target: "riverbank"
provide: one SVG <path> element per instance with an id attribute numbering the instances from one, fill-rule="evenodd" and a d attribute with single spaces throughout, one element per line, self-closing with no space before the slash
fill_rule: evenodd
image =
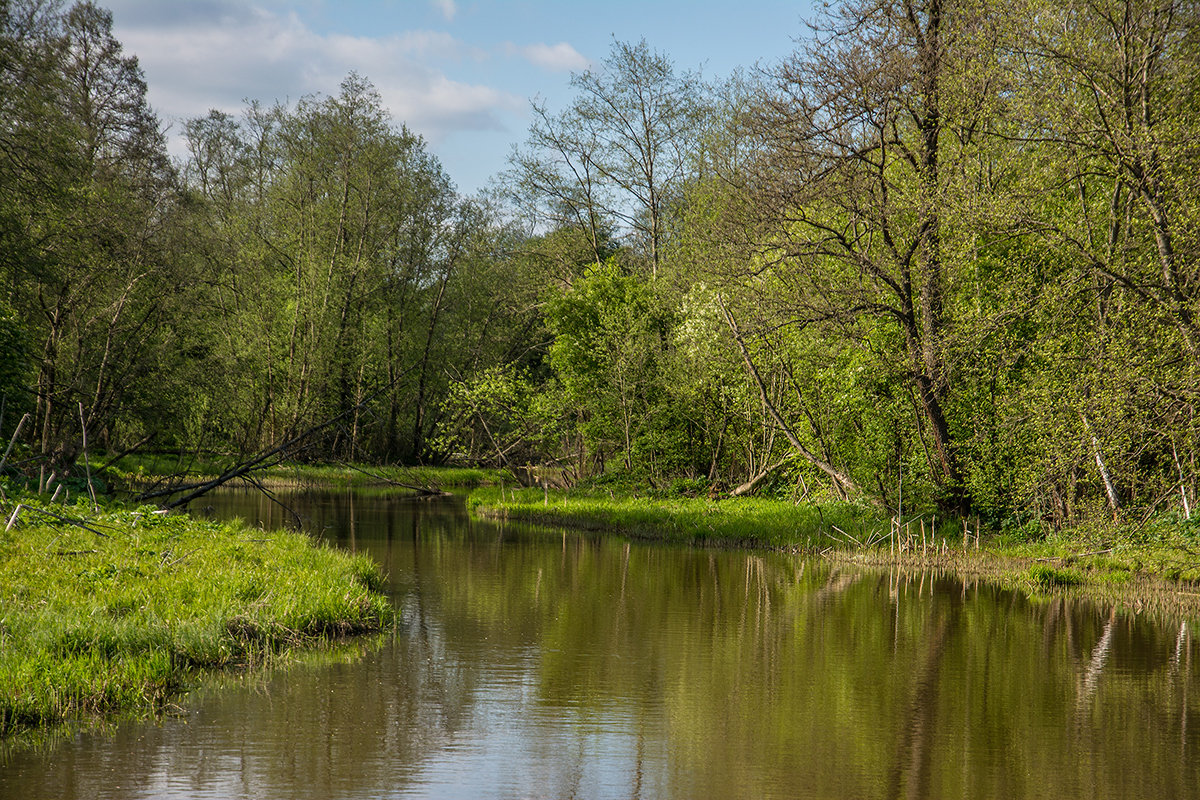
<path id="1" fill-rule="evenodd" d="M 650 497 L 585 490 L 566 491 L 531 489 L 479 488 L 467 499 L 471 514 L 484 518 L 517 520 L 589 530 L 605 530 L 629 537 L 710 546 L 765 548 L 818 555 L 840 563 L 876 568 L 930 569 L 994 581 L 1033 595 L 1071 591 L 1139 609 L 1151 606 L 1200 618 L 1200 520 L 1185 520 L 1172 515 L 1126 524 L 1095 524 L 1057 532 L 1036 525 L 1014 526 L 995 531 L 981 529 L 977 522 L 916 517 L 898 526 L 871 507 L 846 503 L 800 504 L 760 498 L 728 498 Z"/>
<path id="2" fill-rule="evenodd" d="M 20 505 L 9 531 L 0 532 L 0 736 L 92 714 L 154 713 L 186 690 L 200 672 L 268 666 L 292 650 L 347 635 L 379 631 L 392 623 L 394 611 L 380 589 L 383 579 L 374 561 L 316 544 L 306 535 L 288 531 L 266 531 L 156 511 L 152 508 L 95 510 L 88 501 L 71 505 L 51 504 L 24 495 L 0 502 L 6 524 Z"/>
<path id="3" fill-rule="evenodd" d="M 581 490 L 546 490 L 539 488 L 487 487 L 473 490 L 468 498 L 468 511 L 478 516 L 497 519 L 511 519 L 594 530 L 612 530 L 631 537 L 695 544 L 799 550 L 818 552 L 831 546 L 838 536 L 850 537 L 850 541 L 877 541 L 886 531 L 887 525 L 872 508 L 848 503 L 805 504 L 799 505 L 758 498 L 740 498 L 716 500 L 684 497 L 654 497 Z"/>
<path id="4" fill-rule="evenodd" d="M 341 464 L 313 464 L 287 462 L 253 472 L 255 482 L 266 488 L 332 487 L 353 488 L 391 487 L 427 492 L 436 492 L 451 489 L 468 489 L 516 481 L 507 471 L 484 468 Z M 183 458 L 173 455 L 137 455 L 126 456 L 116 461 L 105 470 L 105 477 L 116 484 L 141 489 L 163 485 L 168 481 L 199 482 L 217 477 L 234 465 L 233 461 L 217 458 Z M 234 479 L 229 485 L 244 485 L 244 481 Z"/>

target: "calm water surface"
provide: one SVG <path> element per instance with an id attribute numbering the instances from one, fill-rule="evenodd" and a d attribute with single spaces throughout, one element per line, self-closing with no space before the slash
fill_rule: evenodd
<path id="1" fill-rule="evenodd" d="M 998 589 L 930 576 L 858 573 L 782 555 L 692 550 L 468 521 L 460 500 L 420 501 L 383 496 L 305 492 L 285 496 L 312 531 L 338 546 L 370 554 L 384 566 L 402 620 L 397 634 L 281 671 L 201 689 L 186 697 L 178 716 L 61 737 L 38 749 L 0 754 L 0 798 L 82 800 L 128 798 L 965 798 L 1200 798 L 1200 655 L 1189 627 L 1062 600 L 1032 602 Z M 206 498 L 214 513 L 277 526 L 286 512 L 256 495 L 230 492 Z"/>

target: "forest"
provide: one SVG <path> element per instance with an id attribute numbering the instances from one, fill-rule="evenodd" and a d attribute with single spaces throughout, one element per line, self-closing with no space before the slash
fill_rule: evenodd
<path id="1" fill-rule="evenodd" d="M 604 62 L 571 77 L 572 101 L 559 109 L 535 102 L 527 134 L 487 192 L 464 197 L 421 137 L 393 118 L 365 75 L 348 74 L 335 95 L 249 102 L 239 115 L 212 111 L 186 122 L 187 156 L 171 157 L 138 63 L 114 36 L 112 15 L 98 4 L 0 0 L 0 447 L 16 440 L 9 470 L 71 470 L 87 446 L 103 451 L 250 455 L 293 441 L 290 457 L 318 462 L 540 466 L 568 484 L 612 481 L 658 491 L 855 500 L 882 508 L 978 515 L 993 525 L 1063 525 L 1164 513 L 1192 516 L 1200 430 L 1200 3 L 1180 0 L 842 0 L 823 12 L 785 61 L 714 79 L 684 70 L 646 41 L 614 41 Z"/>

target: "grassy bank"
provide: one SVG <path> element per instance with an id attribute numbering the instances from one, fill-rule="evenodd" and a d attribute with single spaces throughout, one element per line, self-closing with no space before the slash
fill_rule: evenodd
<path id="1" fill-rule="evenodd" d="M 254 473 L 257 480 L 269 488 L 316 486 L 355 488 L 397 486 L 430 489 L 471 488 L 514 481 L 513 476 L 502 470 L 475 468 L 383 465 L 282 463 Z M 176 476 L 189 480 L 200 480 L 216 477 L 235 464 L 232 460 L 215 457 L 197 458 L 181 458 L 177 455 L 139 454 L 120 458 L 106 470 L 106 476 L 115 483 L 136 486 L 144 486 L 160 480 L 165 476 Z"/>
<path id="2" fill-rule="evenodd" d="M 0 735 L 88 714 L 153 711 L 185 689 L 197 671 L 268 665 L 292 648 L 347 634 L 380 630 L 392 621 L 392 606 L 378 590 L 382 577 L 370 559 L 315 545 L 307 536 L 294 532 L 262 530 L 158 513 L 151 509 L 93 511 L 89 505 L 52 506 L 11 497 L 1 505 L 6 524 L 19 500 L 24 505 L 12 529 L 0 534 Z M 86 528 L 55 517 L 80 521 Z"/>
<path id="3" fill-rule="evenodd" d="M 567 491 L 490 487 L 473 490 L 468 499 L 469 510 L 479 516 L 564 525 L 584 529 L 608 529 L 633 537 L 690 543 L 805 550 L 816 552 L 844 543 L 876 543 L 888 533 L 888 523 L 869 507 L 849 503 L 799 504 L 756 498 L 712 500 L 700 498 L 635 496 L 597 491 L 577 490 Z"/>
<path id="4" fill-rule="evenodd" d="M 801 504 L 758 498 L 709 499 L 680 497 L 642 497 L 604 492 L 485 488 L 472 491 L 468 504 L 473 515 L 616 532 L 626 536 L 705 545 L 763 547 L 818 554 L 842 562 L 878 567 L 891 566 L 944 570 L 991 579 L 1031 593 L 1077 591 L 1139 606 L 1171 596 L 1171 607 L 1188 614 L 1200 613 L 1200 519 L 1186 520 L 1170 513 L 1145 521 L 1088 525 L 1056 532 L 1035 524 L 980 530 L 974 521 L 936 520 L 930 517 L 908 520 L 898 529 L 875 508 L 845 503 Z"/>

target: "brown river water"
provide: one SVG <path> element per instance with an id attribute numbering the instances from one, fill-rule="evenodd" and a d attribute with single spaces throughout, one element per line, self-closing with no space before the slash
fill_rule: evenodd
<path id="1" fill-rule="evenodd" d="M 372 555 L 390 575 L 388 588 L 401 614 L 398 631 L 272 672 L 213 682 L 188 694 L 172 716 L 53 736 L 46 744 L 0 752 L 0 797 L 4 800 L 101 800 L 135 798 L 938 798 L 1200 798 L 1200 655 L 1191 625 L 1059 598 L 1033 600 L 984 584 L 931 575 L 853 571 L 785 554 L 692 549 L 468 519 L 461 498 L 421 501 L 382 494 L 304 491 L 281 495 L 315 535 L 334 545 Z M 269 525 L 286 524 L 291 516 L 259 495 L 229 491 L 203 499 L 212 513 Z"/>

